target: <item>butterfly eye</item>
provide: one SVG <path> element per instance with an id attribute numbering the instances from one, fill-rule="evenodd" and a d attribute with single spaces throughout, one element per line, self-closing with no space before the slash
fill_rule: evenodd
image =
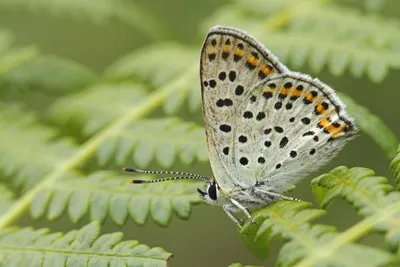
<path id="1" fill-rule="evenodd" d="M 209 196 L 212 200 L 217 200 L 217 187 L 215 183 L 213 183 L 207 188 L 207 192 Z"/>

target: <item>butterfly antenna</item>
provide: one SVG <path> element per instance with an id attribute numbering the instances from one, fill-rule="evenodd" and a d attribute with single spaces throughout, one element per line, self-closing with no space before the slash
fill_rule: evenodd
<path id="1" fill-rule="evenodd" d="M 177 177 L 170 177 L 161 179 L 151 180 L 141 180 L 133 179 L 129 182 L 133 184 L 151 183 L 163 182 L 167 181 L 176 180 L 190 179 L 195 180 L 205 180 L 209 182 L 210 182 L 208 178 L 199 177 L 187 176 L 181 176 Z"/>
<path id="2" fill-rule="evenodd" d="M 122 169 L 126 172 L 130 172 L 146 174 L 150 174 L 163 175 L 165 174 L 170 175 L 170 174 L 175 175 L 183 175 L 185 176 L 170 177 L 161 179 L 151 180 L 138 180 L 134 179 L 130 181 L 130 182 L 134 184 L 147 183 L 151 183 L 168 181 L 175 180 L 187 179 L 200 180 L 204 180 L 209 182 L 210 184 L 210 179 L 207 177 L 201 175 L 189 173 L 182 172 L 162 171 L 151 171 L 143 170 L 135 168 L 124 168 Z"/>

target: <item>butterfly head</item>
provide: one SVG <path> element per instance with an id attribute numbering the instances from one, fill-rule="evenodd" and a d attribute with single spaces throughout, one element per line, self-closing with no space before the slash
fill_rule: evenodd
<path id="1" fill-rule="evenodd" d="M 207 186 L 205 191 L 204 193 L 201 189 L 197 188 L 197 191 L 207 204 L 214 205 L 218 205 L 219 201 L 219 199 L 220 201 L 222 196 L 220 192 L 220 188 L 218 184 L 215 180 L 211 181 L 207 184 Z"/>

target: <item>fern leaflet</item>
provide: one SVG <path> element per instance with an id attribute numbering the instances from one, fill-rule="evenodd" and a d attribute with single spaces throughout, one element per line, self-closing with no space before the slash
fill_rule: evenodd
<path id="1" fill-rule="evenodd" d="M 325 208 L 336 198 L 340 197 L 344 199 L 357 209 L 361 215 L 368 218 L 374 216 L 376 219 L 376 225 L 372 225 L 377 230 L 386 232 L 386 241 L 392 250 L 397 250 L 400 245 L 400 229 L 397 223 L 400 215 L 400 193 L 393 190 L 393 186 L 389 185 L 387 179 L 379 176 L 375 176 L 372 170 L 365 168 L 357 168 L 337 167 L 330 172 L 313 179 L 312 183 L 314 187 L 320 187 L 324 189 L 321 199 L 320 205 Z"/>
<path id="2" fill-rule="evenodd" d="M 373 82 L 381 82 L 387 74 L 390 68 L 399 69 L 400 52 L 395 48 L 400 39 L 400 31 L 395 25 L 400 25 L 399 21 L 387 21 L 372 15 L 361 15 L 344 8 L 333 7 L 331 3 L 319 0 L 304 1 L 288 0 L 282 1 L 266 0 L 255 0 L 251 1 L 239 0 L 235 6 L 224 8 L 209 18 L 204 24 L 204 29 L 216 24 L 220 24 L 244 27 L 262 42 L 284 62 L 291 60 L 291 65 L 295 69 L 305 65 L 306 61 L 310 59 L 309 64 L 314 71 L 320 71 L 325 65 L 329 65 L 329 71 L 335 75 L 342 75 L 348 67 L 353 76 L 360 77 L 364 72 Z M 346 20 L 345 24 L 350 26 L 344 29 L 336 26 L 338 21 Z M 260 8 L 260 6 L 268 6 L 268 9 Z"/>
<path id="3" fill-rule="evenodd" d="M 62 139 L 54 140 L 57 133 L 54 129 L 40 124 L 33 114 L 14 105 L 10 104 L 0 104 L 0 124 L 8 127 L 0 127 L 0 154 L 8 156 L 0 158 L 0 168 L 4 173 L 6 178 L 10 179 L 12 184 L 17 187 L 23 189 L 31 188 L 47 174 L 73 153 L 76 149 L 74 144 L 68 140 Z"/>
<path id="4" fill-rule="evenodd" d="M 400 186 L 400 146 L 399 144 L 398 148 L 396 156 L 395 156 L 390 165 L 390 168 L 394 175 L 395 180 L 397 185 L 398 185 L 398 189 Z"/>
<path id="5" fill-rule="evenodd" d="M 49 110 L 49 117 L 55 122 L 60 125 L 71 123 L 71 121 L 75 126 L 78 122 L 82 126 L 80 128 L 85 136 L 91 136 L 103 128 L 112 121 L 125 114 L 131 109 L 143 101 L 147 95 L 142 85 L 130 82 L 125 82 L 118 84 L 103 84 L 95 85 L 81 92 L 61 98 L 52 105 Z"/>
<path id="6" fill-rule="evenodd" d="M 7 184 L 0 184 L 0 215 L 4 213 L 10 207 L 14 200 L 15 196 L 14 192 L 11 191 L 6 185 Z"/>
<path id="7" fill-rule="evenodd" d="M 172 166 L 178 154 L 181 161 L 187 164 L 191 163 L 195 160 L 199 160 L 204 161 L 208 159 L 205 140 L 204 129 L 192 123 L 188 123 L 173 117 L 165 119 L 148 119 L 137 121 L 129 125 L 119 133 L 108 137 L 101 146 L 98 152 L 98 161 L 101 166 L 115 158 L 116 162 L 119 166 L 126 165 L 133 157 L 135 164 L 139 167 L 147 167 L 154 158 L 162 166 L 167 168 Z"/>
<path id="8" fill-rule="evenodd" d="M 167 266 L 168 261 L 172 255 L 161 248 L 150 248 L 134 240 L 127 241 L 123 241 L 123 234 L 118 232 L 109 234 L 100 235 L 100 224 L 97 222 L 93 222 L 78 230 L 73 230 L 65 234 L 59 233 L 49 233 L 48 229 L 33 230 L 32 228 L 24 228 L 20 229 L 16 227 L 4 229 L 0 230 L 0 257 L 3 266 L 50 266 L 54 267 L 71 266 L 105 266 L 119 264 L 126 266 Z"/>
<path id="9" fill-rule="evenodd" d="M 26 48 L 28 49 L 21 50 L 18 55 L 10 55 L 14 61 L 18 59 L 16 67 L 14 62 L 10 62 L 14 64 L 3 77 L 3 81 L 4 87 L 11 91 L 19 90 L 22 91 L 30 90 L 41 91 L 49 95 L 57 95 L 71 93 L 75 91 L 80 90 L 96 80 L 97 76 L 90 70 L 79 64 L 69 60 L 53 56 L 47 56 L 31 57 L 35 50 L 31 52 L 32 48 Z"/>
<path id="10" fill-rule="evenodd" d="M 155 40 L 167 34 L 167 30 L 163 25 L 152 13 L 148 12 L 138 4 L 132 1 L 110 0 L 98 0 L 95 2 L 75 0 L 60 0 L 56 1 L 48 0 L 36 0 L 32 1 L 20 0 L 5 0 L 0 2 L 0 6 L 4 8 L 11 8 L 16 9 L 27 8 L 35 12 L 42 11 L 47 12 L 53 15 L 64 16 L 70 17 L 74 19 L 87 20 L 94 23 L 105 23 L 114 18 L 116 18 L 136 28 Z"/>
<path id="11" fill-rule="evenodd" d="M 135 185 L 129 184 L 130 176 L 121 176 L 113 172 L 99 171 L 85 177 L 76 173 L 66 173 L 59 182 L 47 185 L 35 197 L 30 208 L 31 214 L 33 218 L 42 218 L 47 212 L 47 219 L 52 220 L 59 218 L 66 211 L 71 221 L 77 223 L 85 214 L 90 214 L 91 220 L 104 221 L 108 215 L 117 225 L 124 225 L 129 216 L 138 224 L 142 225 L 146 223 L 148 217 L 151 216 L 155 222 L 161 226 L 167 226 L 172 218 L 174 212 L 179 218 L 187 219 L 191 212 L 191 205 L 196 204 L 201 202 L 200 198 L 194 193 L 197 187 L 201 187 L 204 185 L 195 182 L 163 183 L 147 185 Z M 140 177 L 140 174 L 137 179 L 151 179 L 151 177 Z"/>
<path id="12" fill-rule="evenodd" d="M 108 78 L 112 79 L 121 80 L 136 78 L 142 81 L 150 84 L 157 88 L 167 83 L 181 74 L 190 65 L 197 61 L 197 50 L 191 49 L 179 44 L 173 43 L 157 43 L 157 44 L 138 49 L 122 57 L 109 67 L 108 68 L 105 73 Z M 168 67 L 164 64 L 167 62 L 173 62 L 173 64 L 169 64 Z"/>
<path id="13" fill-rule="evenodd" d="M 396 149 L 398 142 L 397 136 L 393 132 L 381 119 L 372 113 L 366 108 L 358 104 L 352 99 L 348 96 L 342 93 L 338 93 L 339 96 L 343 101 L 346 105 L 348 111 L 355 119 L 359 128 L 377 144 L 381 147 L 382 150 L 386 153 L 389 158 L 393 158 L 396 152 Z"/>
<path id="14" fill-rule="evenodd" d="M 376 266 L 388 263 L 393 260 L 392 256 L 388 253 L 377 249 L 353 243 L 347 242 L 334 251 L 327 251 L 322 247 L 326 244 L 329 244 L 339 235 L 332 226 L 322 225 L 311 225 L 308 223 L 326 213 L 323 210 L 307 209 L 311 203 L 299 202 L 299 203 L 284 201 L 280 201 L 254 213 L 253 216 L 257 221 L 259 226 L 247 224 L 242 231 L 242 236 L 246 234 L 251 236 L 246 239 L 255 238 L 255 243 L 259 239 L 268 241 L 264 244 L 264 248 L 268 247 L 271 240 L 278 237 L 282 238 L 286 242 L 280 250 L 278 256 L 277 265 L 282 266 L 293 266 L 300 261 L 308 256 L 324 255 L 311 265 L 300 265 L 303 266 L 329 266 L 333 265 L 348 266 Z"/>

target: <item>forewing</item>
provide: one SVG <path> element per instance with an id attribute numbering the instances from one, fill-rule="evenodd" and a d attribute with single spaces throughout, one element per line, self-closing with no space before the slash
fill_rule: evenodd
<path id="1" fill-rule="evenodd" d="M 202 48 L 200 74 L 201 80 L 203 107 L 203 115 L 207 138 L 211 168 L 215 177 L 221 187 L 231 187 L 235 184 L 254 184 L 256 177 L 251 173 L 257 170 L 238 164 L 237 152 L 239 149 L 235 134 L 237 127 L 244 128 L 240 124 L 242 120 L 241 113 L 243 106 L 243 101 L 251 101 L 245 98 L 259 81 L 287 71 L 286 67 L 277 61 L 270 51 L 248 34 L 236 29 L 224 27 L 214 27 L 209 32 Z M 252 131 L 251 127 L 245 131 Z"/>
<path id="2" fill-rule="evenodd" d="M 318 80 L 303 74 L 288 72 L 262 81 L 242 96 L 243 103 L 237 110 L 235 123 L 231 127 L 235 129 L 231 134 L 231 156 L 233 172 L 239 177 L 253 177 L 257 182 L 276 192 L 282 192 L 286 190 L 303 177 L 319 168 L 335 156 L 343 146 L 357 131 L 352 118 L 345 112 L 345 106 L 337 96 L 333 89 Z"/>

